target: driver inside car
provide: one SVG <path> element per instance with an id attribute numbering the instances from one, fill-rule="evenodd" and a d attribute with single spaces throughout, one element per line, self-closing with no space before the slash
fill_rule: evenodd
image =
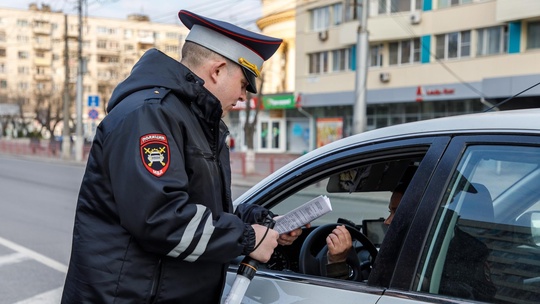
<path id="1" fill-rule="evenodd" d="M 326 267 L 326 275 L 329 277 L 341 279 L 349 279 L 351 276 L 351 268 L 347 265 L 346 260 L 349 252 L 352 248 L 352 237 L 348 230 L 343 225 L 339 225 L 326 237 L 326 243 L 328 247 L 328 261 Z M 406 184 L 401 183 L 393 190 L 388 207 L 389 209 L 389 215 L 384 222 L 388 227 L 391 223 L 395 213 L 403 195 L 406 189 Z"/>

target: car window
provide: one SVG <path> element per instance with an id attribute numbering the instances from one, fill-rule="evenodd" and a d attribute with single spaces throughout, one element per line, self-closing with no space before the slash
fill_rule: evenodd
<path id="1" fill-rule="evenodd" d="M 320 171 L 318 178 L 300 185 L 286 197 L 273 205 L 270 209 L 274 214 L 281 215 L 288 212 L 320 195 L 328 196 L 332 207 L 332 211 L 311 222 L 312 229 L 305 229 L 302 238 L 306 237 L 316 228 L 326 224 L 339 223 L 354 227 L 358 231 L 368 236 L 370 241 L 377 247 L 382 243 L 385 236 L 386 228 L 382 223 L 389 213 L 388 205 L 394 188 L 400 183 L 410 181 L 425 155 L 425 147 L 419 152 L 411 153 L 405 156 L 399 153 L 395 155 L 390 152 L 384 157 L 380 155 L 373 159 L 358 160 L 358 158 L 353 158 L 348 162 L 342 162 L 336 163 L 334 169 Z M 298 260 L 303 241 L 299 240 L 289 246 L 278 246 L 266 267 L 272 270 L 302 272 Z M 370 257 L 365 255 L 365 245 L 358 242 L 352 242 L 360 259 L 365 260 Z M 314 251 L 321 250 L 325 243 L 326 235 L 315 243 Z M 368 234 L 363 225 L 368 223 L 371 230 Z"/>
<path id="2" fill-rule="evenodd" d="M 425 246 L 423 255 L 413 288 L 418 291 L 451 296 L 460 298 L 501 303 L 537 303 L 540 299 L 540 273 L 538 232 L 540 213 L 540 147 L 518 146 L 476 145 L 468 147 L 462 157 L 447 188 Z"/>

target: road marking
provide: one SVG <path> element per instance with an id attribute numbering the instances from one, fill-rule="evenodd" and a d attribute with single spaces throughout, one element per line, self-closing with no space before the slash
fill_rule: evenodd
<path id="1" fill-rule="evenodd" d="M 0 256 L 0 267 L 4 265 L 7 265 L 16 263 L 30 259 L 27 256 L 19 252 L 15 253 L 14 253 L 7 255 Z"/>
<path id="2" fill-rule="evenodd" d="M 61 297 L 63 288 L 61 287 L 62 288 L 55 289 L 35 296 L 15 303 L 13 304 L 56 304 L 61 302 Z"/>
<path id="3" fill-rule="evenodd" d="M 67 273 L 68 267 L 65 265 L 52 259 L 25 247 L 0 237 L 0 244 L 28 257 L 37 261 L 51 268 L 63 273 Z"/>

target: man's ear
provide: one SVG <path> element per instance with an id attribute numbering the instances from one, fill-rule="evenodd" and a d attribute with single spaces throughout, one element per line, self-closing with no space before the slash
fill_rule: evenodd
<path id="1" fill-rule="evenodd" d="M 210 67 L 210 71 L 209 71 L 212 82 L 216 83 L 218 82 L 218 78 L 221 77 L 225 76 L 227 67 L 227 62 L 223 60 L 217 60 L 212 62 Z"/>

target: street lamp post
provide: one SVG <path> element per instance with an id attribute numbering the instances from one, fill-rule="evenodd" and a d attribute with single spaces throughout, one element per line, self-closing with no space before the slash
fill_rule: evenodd
<path id="1" fill-rule="evenodd" d="M 75 155 L 76 161 L 82 161 L 83 148 L 84 140 L 83 136 L 82 115 L 82 107 L 83 85 L 83 69 L 82 46 L 82 9 L 84 0 L 79 0 L 78 3 L 78 66 L 77 77 L 76 100 L 77 117 L 76 130 Z"/>
<path id="2" fill-rule="evenodd" d="M 367 25 L 367 21 L 369 13 L 368 10 L 368 4 L 369 0 L 363 0 L 362 7 L 362 14 L 357 34 L 357 51 L 356 74 L 355 94 L 355 98 L 353 122 L 354 134 L 356 134 L 364 132 L 366 128 L 366 94 L 367 88 L 366 88 L 368 56 L 369 43 Z"/>

